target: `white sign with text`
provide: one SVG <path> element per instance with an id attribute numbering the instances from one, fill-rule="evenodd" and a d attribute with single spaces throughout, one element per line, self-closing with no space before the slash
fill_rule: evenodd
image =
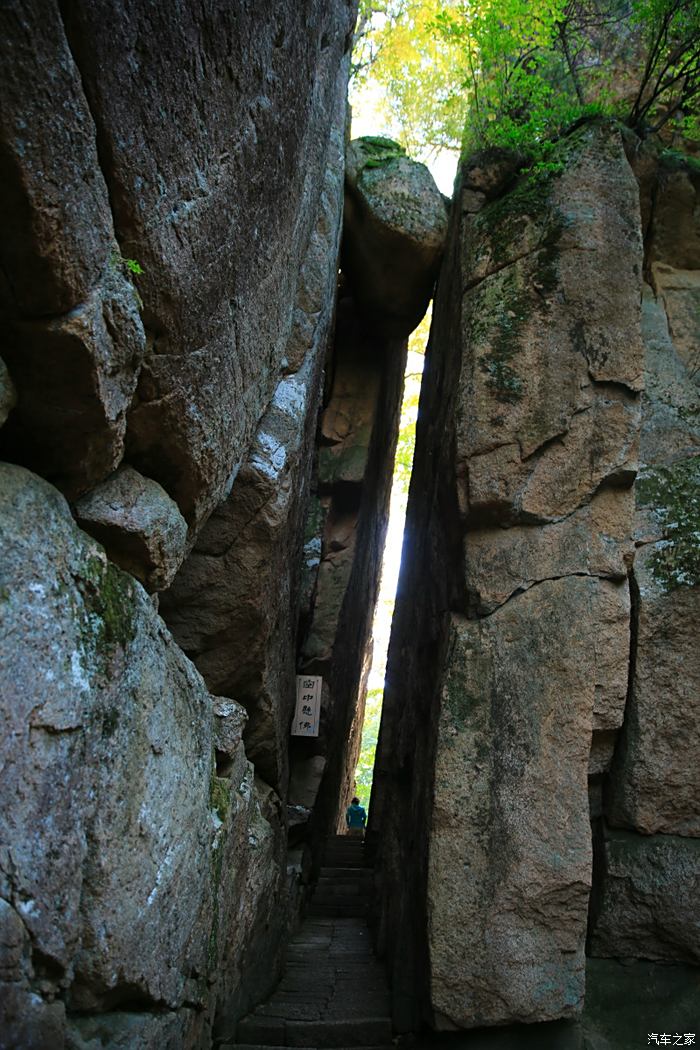
<path id="1" fill-rule="evenodd" d="M 310 675 L 297 675 L 296 680 L 296 706 L 291 735 L 314 737 L 319 736 L 319 729 L 322 687 L 322 676 Z"/>

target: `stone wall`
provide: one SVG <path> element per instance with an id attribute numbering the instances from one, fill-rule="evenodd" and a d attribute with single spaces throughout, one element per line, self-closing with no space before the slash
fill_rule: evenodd
<path id="1" fill-rule="evenodd" d="M 697 375 L 693 372 L 697 177 L 683 161 L 636 157 L 639 185 L 624 150 L 640 152 L 615 125 L 586 124 L 558 145 L 548 173 L 518 175 L 525 158 L 503 152 L 476 156 L 461 166 L 428 352 L 408 513 L 406 544 L 390 650 L 371 817 L 379 864 L 378 938 L 392 973 L 395 1019 L 399 1027 L 467 1028 L 577 1017 L 584 1005 L 586 936 L 592 884 L 590 951 L 597 956 L 692 961 L 697 959 L 696 775 L 685 735 L 696 701 L 697 592 Z"/>

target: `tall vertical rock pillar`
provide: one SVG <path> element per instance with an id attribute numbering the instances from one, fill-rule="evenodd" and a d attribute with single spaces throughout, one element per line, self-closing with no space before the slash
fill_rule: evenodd
<path id="1" fill-rule="evenodd" d="M 460 171 L 427 359 L 408 512 L 406 547 L 391 645 L 372 814 L 381 869 L 380 940 L 392 970 L 397 1024 L 410 1029 L 423 1019 L 442 1029 L 568 1018 L 581 1010 L 584 991 L 584 947 L 591 876 L 588 771 L 623 720 L 630 644 L 628 569 L 632 548 L 632 485 L 637 467 L 642 355 L 639 308 L 642 250 L 637 186 L 616 127 L 596 123 L 582 128 L 559 144 L 553 172 L 517 176 L 522 159 L 505 153 L 477 156 Z"/>

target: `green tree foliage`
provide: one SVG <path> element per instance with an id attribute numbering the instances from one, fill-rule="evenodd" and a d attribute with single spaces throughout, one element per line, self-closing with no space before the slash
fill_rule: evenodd
<path id="1" fill-rule="evenodd" d="M 442 149 L 458 148 L 467 116 L 468 98 L 463 89 L 465 73 L 461 41 L 439 31 L 437 21 L 444 7 L 444 0 L 362 0 L 353 54 L 352 90 L 357 93 L 369 80 L 381 90 L 385 112 L 401 142 L 412 156 L 425 158 Z"/>
<path id="2" fill-rule="evenodd" d="M 368 804 L 371 790 L 375 758 L 381 717 L 382 689 L 373 689 L 368 691 L 367 695 L 360 753 L 355 775 L 356 791 L 364 806 Z"/>
<path id="3" fill-rule="evenodd" d="M 700 3 L 696 0 L 380 0 L 379 7 L 366 0 L 362 13 L 357 78 L 373 77 L 386 93 L 393 118 L 404 131 L 404 144 L 419 151 L 431 146 L 473 149 L 490 144 L 532 148 L 548 142 L 578 118 L 601 112 L 619 117 L 644 136 L 666 126 L 687 136 L 700 139 Z"/>

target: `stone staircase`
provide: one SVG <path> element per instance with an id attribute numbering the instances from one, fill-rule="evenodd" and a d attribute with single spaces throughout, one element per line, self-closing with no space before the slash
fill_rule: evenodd
<path id="1" fill-rule="evenodd" d="M 220 1045 L 219 1050 L 268 1050 L 272 1048 L 293 1047 L 317 1050 L 328 1048 L 381 1047 L 391 1043 L 392 1033 L 388 985 L 383 969 L 373 954 L 366 916 L 373 872 L 364 865 L 362 840 L 336 835 L 328 840 L 319 879 L 306 920 L 288 945 L 284 976 L 271 998 L 238 1023 L 235 1043 Z"/>

